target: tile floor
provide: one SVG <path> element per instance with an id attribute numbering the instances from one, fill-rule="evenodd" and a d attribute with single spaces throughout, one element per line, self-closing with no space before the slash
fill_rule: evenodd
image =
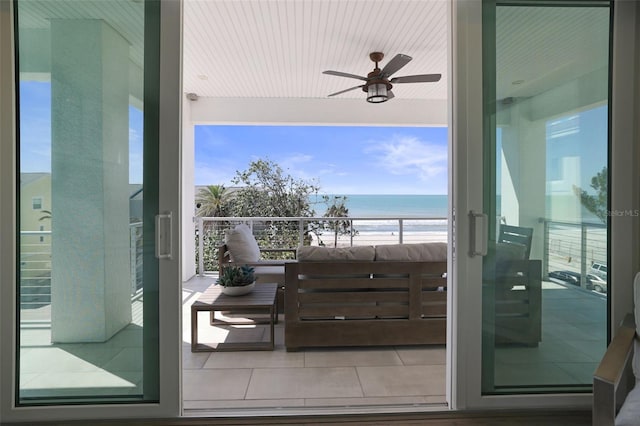
<path id="1" fill-rule="evenodd" d="M 183 321 L 183 397 L 185 410 L 256 408 L 334 407 L 373 405 L 433 404 L 442 408 L 445 403 L 445 346 L 423 347 L 347 348 L 308 349 L 297 352 L 286 352 L 284 345 L 284 321 L 280 320 L 275 332 L 275 351 L 249 351 L 192 353 L 190 345 L 190 304 L 216 279 L 208 277 L 196 277 L 183 285 L 184 298 Z M 199 342 L 268 340 L 268 326 L 208 326 L 208 312 L 199 313 Z"/>
<path id="2" fill-rule="evenodd" d="M 272 352 L 233 352 L 191 353 L 189 343 L 189 312 L 187 308 L 215 279 L 197 277 L 184 284 L 183 337 L 184 409 L 219 409 L 223 408 L 357 406 L 384 404 L 445 404 L 445 347 L 412 347 L 307 349 L 300 352 L 287 353 L 283 344 L 283 322 L 276 326 L 276 349 Z M 493 363 L 496 386 L 501 393 L 515 388 L 518 393 L 528 386 L 551 387 L 562 385 L 589 386 L 595 369 L 605 350 L 606 297 L 598 293 L 556 283 L 543 282 L 542 340 L 538 347 L 500 346 L 495 348 Z M 200 338 L 211 343 L 225 340 L 229 341 L 266 338 L 265 328 L 237 328 L 230 331 L 208 326 L 206 313 L 200 313 Z"/>
<path id="3" fill-rule="evenodd" d="M 274 351 L 253 351 L 192 353 L 190 347 L 190 304 L 216 279 L 212 277 L 197 277 L 183 284 L 183 392 L 185 409 L 200 412 L 208 410 L 263 408 L 395 406 L 402 405 L 443 407 L 445 403 L 445 347 L 409 347 L 309 349 L 288 353 L 283 346 L 283 320 L 276 327 L 276 347 Z M 123 396 L 141 394 L 142 343 L 141 302 L 140 298 L 133 300 L 134 322 L 107 342 L 94 344 L 52 344 L 47 308 L 22 312 L 20 357 L 21 361 L 20 387 L 22 397 L 35 397 L 118 394 Z M 554 386 L 560 384 L 590 384 L 593 372 L 605 349 L 606 297 L 602 295 L 569 286 L 544 282 L 543 287 L 543 339 L 537 348 L 507 346 L 495 348 L 494 363 L 496 385 L 505 388 L 524 385 Z M 208 313 L 200 313 L 200 340 L 207 342 L 256 340 L 267 339 L 267 326 L 212 327 L 207 325 Z"/>

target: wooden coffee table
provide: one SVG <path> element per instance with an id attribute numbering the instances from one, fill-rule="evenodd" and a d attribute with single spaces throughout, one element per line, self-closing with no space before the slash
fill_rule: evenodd
<path id="1" fill-rule="evenodd" d="M 216 351 L 251 350 L 274 350 L 274 325 L 277 321 L 277 300 L 276 295 L 278 284 L 274 283 L 261 283 L 256 285 L 251 293 L 240 296 L 229 296 L 222 294 L 220 285 L 211 285 L 191 306 L 191 352 Z M 201 310 L 210 312 L 210 325 L 221 324 L 231 325 L 264 324 L 270 324 L 270 340 L 266 342 L 255 342 L 219 343 L 214 346 L 198 342 L 198 314 Z M 268 314 L 268 318 L 262 321 L 258 320 L 238 322 L 215 320 L 215 311 L 224 311 L 233 314 Z"/>

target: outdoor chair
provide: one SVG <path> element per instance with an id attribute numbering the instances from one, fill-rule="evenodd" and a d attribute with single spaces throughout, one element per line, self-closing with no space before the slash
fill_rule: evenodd
<path id="1" fill-rule="evenodd" d="M 490 251 L 495 269 L 491 269 L 485 274 L 486 284 L 492 286 L 493 294 L 495 318 L 495 340 L 497 344 L 517 344 L 529 346 L 537 346 L 541 339 L 541 306 L 542 302 L 541 279 L 542 264 L 540 260 L 530 260 L 531 245 L 533 229 L 524 227 L 504 225 L 500 227 L 499 235 L 495 245 Z"/>
<path id="2" fill-rule="evenodd" d="M 218 247 L 218 264 L 220 273 L 225 267 L 243 265 L 253 266 L 256 277 L 256 284 L 265 283 L 274 283 L 278 284 L 278 306 L 281 313 L 284 308 L 285 263 L 290 262 L 295 260 L 271 260 L 262 258 L 262 253 L 269 253 L 276 252 L 281 253 L 286 252 L 293 253 L 294 258 L 296 253 L 296 249 L 261 249 L 252 233 L 251 229 L 246 224 L 240 224 L 228 231 L 225 236 L 225 243 Z"/>
<path id="3" fill-rule="evenodd" d="M 593 426 L 627 426 L 640 425 L 640 321 L 636 321 L 640 316 L 640 272 L 634 278 L 634 305 L 636 324 L 633 314 L 628 314 L 614 336 L 594 375 L 593 382 Z"/>

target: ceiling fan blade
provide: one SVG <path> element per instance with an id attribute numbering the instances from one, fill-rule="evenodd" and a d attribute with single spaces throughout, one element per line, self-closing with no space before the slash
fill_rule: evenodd
<path id="1" fill-rule="evenodd" d="M 360 88 L 364 87 L 364 85 L 361 85 L 353 87 L 337 92 L 327 95 L 330 97 L 334 96 Z"/>
<path id="2" fill-rule="evenodd" d="M 326 70 L 328 71 L 323 71 L 323 74 L 338 76 L 352 78 L 359 79 L 367 82 L 367 78 L 365 77 L 360 76 L 352 74 L 336 71 Z"/>
<path id="3" fill-rule="evenodd" d="M 388 89 L 387 94 L 388 99 L 391 99 L 395 97 L 395 96 L 391 90 L 389 90 Z"/>
<path id="4" fill-rule="evenodd" d="M 383 76 L 388 77 L 390 76 L 399 70 L 412 60 L 412 57 L 402 54 L 398 54 L 390 60 L 382 70 L 381 73 Z"/>
<path id="5" fill-rule="evenodd" d="M 390 80 L 390 83 L 394 84 L 395 83 L 408 83 L 431 82 L 438 82 L 441 78 L 441 74 L 424 74 L 420 75 L 416 75 L 397 77 Z"/>

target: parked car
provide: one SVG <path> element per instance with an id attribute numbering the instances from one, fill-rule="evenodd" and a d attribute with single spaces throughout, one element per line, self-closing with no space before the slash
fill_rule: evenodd
<path id="1" fill-rule="evenodd" d="M 607 281 L 596 275 L 592 274 L 587 274 L 586 278 L 587 282 L 591 289 L 600 293 L 606 293 L 607 291 Z"/>
<path id="2" fill-rule="evenodd" d="M 556 282 L 561 281 L 559 282 L 580 286 L 581 277 L 579 273 L 571 271 L 563 270 L 565 271 L 555 271 L 549 272 L 548 276 L 552 281 Z"/>
<path id="3" fill-rule="evenodd" d="M 590 268 L 588 273 L 599 277 L 606 281 L 607 279 L 607 275 L 608 269 L 606 264 L 601 263 L 597 262 L 593 262 Z"/>

